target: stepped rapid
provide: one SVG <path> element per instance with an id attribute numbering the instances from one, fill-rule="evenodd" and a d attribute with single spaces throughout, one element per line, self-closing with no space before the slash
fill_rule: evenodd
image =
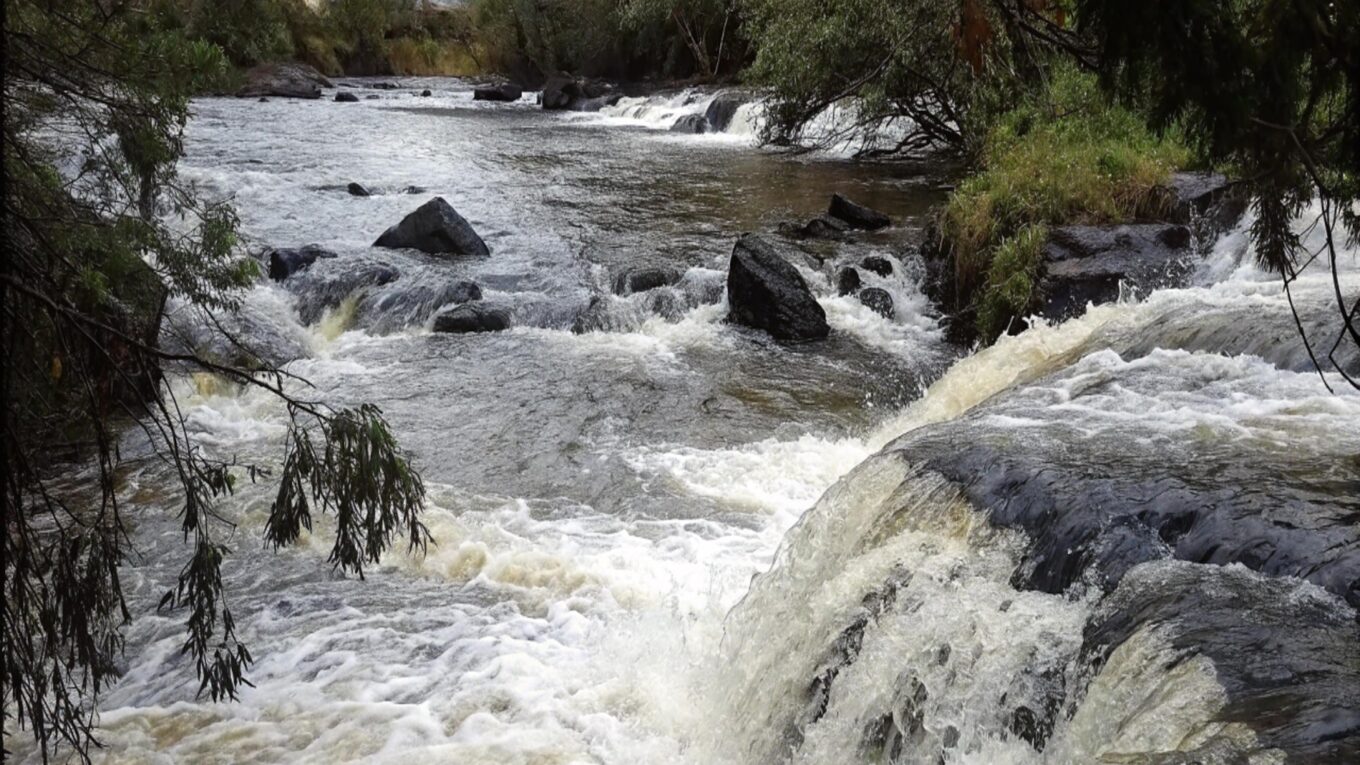
<path id="1" fill-rule="evenodd" d="M 237 526 L 226 571 L 231 608 L 257 661 L 238 703 L 199 700 L 178 617 L 153 611 L 184 559 L 170 477 L 131 431 L 123 444 L 137 553 L 124 578 L 135 617 L 120 680 L 103 700 L 102 762 L 799 762 L 1016 763 L 1347 762 L 1360 755 L 1360 395 L 1333 373 L 1329 393 L 1303 353 L 1281 284 L 1255 267 L 1243 224 L 1206 246 L 1193 284 L 1032 329 L 971 355 L 947 344 L 919 284 L 924 268 L 911 250 L 926 211 L 946 196 L 948 168 L 846 162 L 826 154 L 791 158 L 754 147 L 757 113 L 744 107 L 724 134 L 681 136 L 664 128 L 713 96 L 688 93 L 625 101 L 601 114 L 546 114 L 532 105 L 475 103 L 463 82 L 415 79 L 362 103 L 197 101 L 182 172 L 210 193 L 232 197 L 255 247 L 319 244 L 338 253 L 288 282 L 254 287 L 229 325 L 334 404 L 378 403 L 427 479 L 432 546 L 425 557 L 393 554 L 362 583 L 330 572 L 324 523 L 296 549 L 269 553 L 260 542 L 271 487 L 247 484 L 220 509 Z M 820 212 L 834 190 L 891 213 L 899 226 L 846 243 L 783 243 L 827 310 L 831 339 L 788 348 L 723 323 L 722 279 L 735 236 Z M 204 449 L 278 465 L 286 413 L 275 400 L 204 375 L 172 375 L 170 383 Z M 451 263 L 368 246 L 382 230 L 432 195 L 444 195 L 488 240 L 491 259 Z M 437 335 L 427 328 L 460 279 L 514 312 L 515 329 L 486 335 Z M 834 290 L 833 267 L 874 254 L 891 259 L 893 275 L 864 277 L 893 294 L 897 316 L 888 320 Z M 1292 288 L 1303 321 L 1319 338 L 1336 331 L 1333 284 L 1320 260 Z M 610 295 L 612 275 L 637 264 L 675 266 L 683 280 L 654 294 Z M 168 340 L 206 349 L 201 317 L 172 306 Z M 1343 252 L 1341 289 L 1360 294 L 1360 252 Z M 342 191 L 353 180 L 376 192 L 360 199 Z"/>

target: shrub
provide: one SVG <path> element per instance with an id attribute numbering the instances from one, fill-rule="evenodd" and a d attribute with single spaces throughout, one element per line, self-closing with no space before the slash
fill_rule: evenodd
<path id="1" fill-rule="evenodd" d="M 1074 224 L 1110 224 L 1162 214 L 1166 199 L 1162 188 L 1174 170 L 1188 163 L 1190 155 L 1174 132 L 1155 135 L 1134 110 L 1108 101 L 1100 91 L 1095 77 L 1066 66 L 1055 66 L 1047 87 L 994 119 L 981 154 L 982 171 L 964 181 L 951 196 L 941 221 L 943 237 L 952 255 L 955 308 L 967 307 L 985 286 L 991 295 L 986 319 L 980 309 L 977 327 L 987 339 L 1030 305 L 1029 290 L 1038 264 L 1020 253 L 1035 253 L 1032 240 L 1045 225 Z M 1026 275 L 1023 279 L 1011 267 L 1022 266 Z M 1004 251 L 1007 262 L 992 268 Z M 1023 233 L 1024 241 L 1008 244 Z"/>

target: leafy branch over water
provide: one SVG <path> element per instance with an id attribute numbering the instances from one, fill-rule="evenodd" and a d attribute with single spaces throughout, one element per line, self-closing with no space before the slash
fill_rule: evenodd
<path id="1" fill-rule="evenodd" d="M 271 476 L 267 467 L 211 456 L 197 443 L 161 370 L 209 372 L 233 383 L 266 391 L 284 401 L 289 421 L 288 450 L 266 536 L 274 548 L 295 542 L 314 523 L 310 505 L 335 516 L 337 530 L 331 563 L 359 576 L 401 537 L 410 551 L 423 551 L 430 537 L 418 518 L 426 489 L 377 408 L 336 409 L 300 398 L 285 387 L 299 381 L 250 355 L 250 368 L 157 346 L 165 301 L 180 300 L 211 314 L 236 308 L 241 292 L 259 276 L 257 263 L 242 254 L 234 211 L 225 204 L 207 202 L 175 176 L 191 95 L 219 83 L 228 69 L 219 49 L 163 27 L 132 2 L 21 0 L 5 4 L 4 259 L 0 282 L 4 364 L 0 366 L 4 515 L 0 693 L 5 724 L 27 729 L 46 760 L 68 748 L 83 760 L 92 752 L 98 697 L 113 678 L 130 614 L 118 571 L 132 551 L 123 503 L 129 475 L 123 430 L 139 427 L 155 459 L 178 483 L 181 529 L 192 551 L 160 608 L 187 612 L 184 651 L 194 658 L 201 693 L 213 699 L 234 698 L 246 680 L 252 655 L 238 638 L 222 575 L 234 526 L 216 511 L 242 478 L 254 481 Z"/>

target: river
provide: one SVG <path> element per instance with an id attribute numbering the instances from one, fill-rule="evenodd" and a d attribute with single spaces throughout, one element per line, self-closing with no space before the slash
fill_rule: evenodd
<path id="1" fill-rule="evenodd" d="M 186 557 L 166 476 L 127 435 L 136 558 L 124 575 L 134 614 L 121 679 L 102 700 L 100 761 L 129 762 L 763 763 L 768 762 L 1342 762 L 1360 754 L 1360 396 L 1333 373 L 1330 394 L 1303 355 L 1280 282 L 1254 267 L 1243 224 L 1209 244 L 1192 286 L 1097 309 L 1059 326 L 1039 326 L 973 355 L 945 343 L 910 245 L 954 178 L 950 167 L 852 162 L 823 152 L 793 157 L 755 147 L 750 108 L 724 134 L 687 136 L 664 130 L 675 111 L 702 109 L 704 95 L 630 101 L 600 114 L 546 113 L 533 105 L 476 103 L 460 81 L 415 79 L 356 103 L 206 99 L 195 103 L 181 176 L 234 203 L 254 248 L 316 243 L 338 253 L 285 284 L 263 283 L 245 295 L 242 328 L 333 404 L 377 403 L 427 479 L 432 546 L 424 557 L 394 552 L 362 582 L 330 571 L 325 524 L 294 550 L 267 552 L 261 538 L 271 486 L 247 485 L 220 509 L 237 526 L 226 571 L 228 600 L 256 661 L 237 703 L 200 700 L 179 617 L 153 611 Z M 722 281 L 735 236 L 820 212 L 836 191 L 889 213 L 898 225 L 847 244 L 787 245 L 828 313 L 831 339 L 790 347 L 723 323 Z M 279 464 L 286 413 L 275 399 L 198 374 L 170 379 L 193 431 L 209 452 Z M 369 247 L 378 234 L 433 195 L 446 197 L 488 241 L 490 259 L 451 262 Z M 513 312 L 516 327 L 500 334 L 440 335 L 426 329 L 445 286 L 466 278 Z M 831 266 L 873 254 L 891 259 L 892 276 L 865 275 L 895 297 L 893 320 L 835 293 Z M 609 296 L 609 283 L 623 268 L 663 263 L 686 272 L 681 284 L 654 295 Z M 1326 327 L 1334 296 L 1325 268 L 1315 267 L 1293 289 L 1305 320 Z M 1342 289 L 1360 291 L 1355 249 L 1344 254 Z M 354 289 L 373 268 L 395 269 L 397 280 Z M 593 324 L 570 330 L 594 299 Z M 361 182 L 373 196 L 349 196 L 346 183 Z"/>

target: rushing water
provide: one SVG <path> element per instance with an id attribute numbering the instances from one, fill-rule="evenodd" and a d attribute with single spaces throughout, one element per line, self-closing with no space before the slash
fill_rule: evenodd
<path id="1" fill-rule="evenodd" d="M 334 403 L 377 402 L 427 478 L 433 547 L 423 558 L 394 553 L 363 583 L 330 572 L 324 526 L 297 549 L 271 554 L 260 543 L 269 486 L 248 486 L 221 509 L 237 526 L 226 576 L 240 635 L 258 659 L 238 703 L 199 700 L 179 621 L 152 609 L 185 556 L 167 479 L 128 435 L 137 560 L 125 577 L 135 615 L 121 680 L 102 702 L 103 759 L 144 762 L 924 762 L 1339 762 L 1360 754 L 1360 396 L 1335 379 L 1331 395 L 1305 362 L 1280 284 L 1252 267 L 1241 228 L 1209 248 L 1196 285 L 1032 330 L 966 358 L 946 344 L 918 284 L 921 265 L 910 252 L 923 212 L 943 199 L 948 171 L 774 154 L 752 146 L 753 110 L 744 108 L 727 134 L 682 137 L 664 128 L 705 103 L 691 94 L 626 102 L 604 114 L 547 114 L 531 104 L 477 104 L 460 82 L 409 82 L 432 98 L 401 89 L 362 103 L 208 100 L 196 103 L 183 175 L 234 201 L 256 247 L 318 243 L 341 254 L 283 285 L 263 284 L 250 292 L 234 325 Z M 889 212 L 901 225 L 850 244 L 785 245 L 826 308 L 834 332 L 827 342 L 788 348 L 723 323 L 721 283 L 735 236 L 820 212 L 834 190 Z M 278 463 L 285 415 L 276 400 L 199 375 L 171 381 L 199 439 L 215 453 Z M 452 263 L 367 246 L 382 230 L 432 195 L 444 195 L 488 240 L 490 260 Z M 470 278 L 515 314 L 515 330 L 453 337 L 425 329 L 451 283 Z M 831 288 L 831 268 L 872 253 L 893 259 L 893 277 L 866 277 L 894 294 L 898 316 L 888 321 Z M 681 284 L 652 296 L 609 297 L 612 275 L 634 264 L 673 264 L 687 271 Z M 1293 292 L 1310 327 L 1328 327 L 1332 285 L 1317 268 Z M 1346 253 L 1344 290 L 1360 290 L 1354 252 Z M 570 331 L 594 300 L 592 332 Z M 192 335 L 195 317 L 180 313 L 171 325 Z M 362 182 L 375 196 L 349 197 L 347 182 Z M 374 269 L 400 274 L 379 285 Z"/>

